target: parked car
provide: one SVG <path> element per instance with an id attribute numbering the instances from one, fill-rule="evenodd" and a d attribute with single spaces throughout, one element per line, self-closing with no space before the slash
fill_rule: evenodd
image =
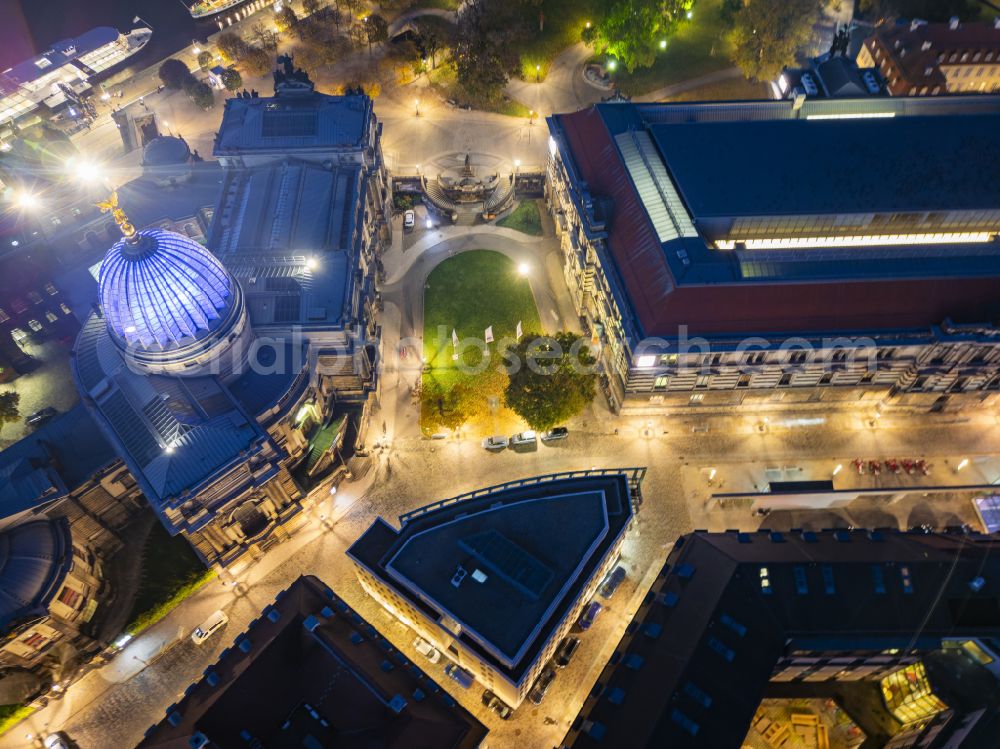
<path id="1" fill-rule="evenodd" d="M 440 652 L 429 643 L 421 638 L 417 637 L 413 644 L 418 653 L 424 656 L 432 663 L 439 663 L 441 656 Z"/>
<path id="2" fill-rule="evenodd" d="M 482 696 L 482 703 L 489 709 L 496 713 L 502 720 L 507 720 L 513 715 L 513 709 L 505 703 L 490 690 L 485 690 Z"/>
<path id="3" fill-rule="evenodd" d="M 495 436 L 487 437 L 481 442 L 484 449 L 492 451 L 499 451 L 508 447 L 508 440 L 505 436 L 497 435 Z"/>
<path id="4" fill-rule="evenodd" d="M 624 567 L 620 566 L 616 566 L 613 570 L 608 573 L 602 582 L 598 589 L 598 593 L 603 597 L 609 599 L 612 597 L 626 576 L 626 571 Z"/>
<path id="5" fill-rule="evenodd" d="M 207 619 L 200 625 L 194 629 L 191 635 L 191 639 L 196 645 L 200 645 L 212 636 L 216 632 L 223 628 L 229 621 L 227 615 L 220 610 L 217 610 Z"/>
<path id="6" fill-rule="evenodd" d="M 562 440 L 568 438 L 568 428 L 564 427 L 555 427 L 546 431 L 541 434 L 541 440 L 544 442 L 552 442 Z"/>
<path id="7" fill-rule="evenodd" d="M 57 410 L 52 407 L 46 407 L 37 411 L 36 411 L 25 418 L 25 424 L 29 426 L 35 426 L 43 424 L 52 418 L 57 414 Z"/>
<path id="8" fill-rule="evenodd" d="M 540 704 L 550 687 L 556 676 L 556 672 L 550 667 L 546 667 L 536 681 L 528 695 L 531 702 L 536 705 Z"/>
<path id="9" fill-rule="evenodd" d="M 592 625 L 603 607 L 598 601 L 591 601 L 584 609 L 578 621 L 579 627 L 583 630 L 588 630 Z"/>
<path id="10" fill-rule="evenodd" d="M 537 445 L 537 433 L 531 429 L 523 432 L 512 435 L 510 439 L 510 443 L 511 447 L 528 446 L 532 446 Z"/>
<path id="11" fill-rule="evenodd" d="M 403 224 L 404 230 L 412 230 L 415 225 L 415 214 L 413 210 L 408 210 L 404 212 Z"/>
<path id="12" fill-rule="evenodd" d="M 462 687 L 467 689 L 471 687 L 475 680 L 472 674 L 452 662 L 444 668 L 446 675 L 459 683 Z"/>
<path id="13" fill-rule="evenodd" d="M 580 640 L 578 637 L 568 636 L 562 640 L 555 653 L 553 661 L 558 668 L 565 668 L 571 661 L 580 644 Z"/>
<path id="14" fill-rule="evenodd" d="M 44 749 L 72 749 L 73 745 L 68 737 L 65 733 L 60 731 L 47 735 L 43 742 Z"/>

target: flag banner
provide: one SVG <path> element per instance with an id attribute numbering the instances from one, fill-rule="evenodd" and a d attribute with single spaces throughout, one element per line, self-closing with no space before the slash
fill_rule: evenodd
<path id="1" fill-rule="evenodd" d="M 523 335 L 522 325 L 522 321 L 518 321 L 516 328 L 516 340 L 519 341 Z"/>
<path id="2" fill-rule="evenodd" d="M 485 341 L 487 344 L 494 341 L 493 329 L 491 325 L 485 329 Z"/>

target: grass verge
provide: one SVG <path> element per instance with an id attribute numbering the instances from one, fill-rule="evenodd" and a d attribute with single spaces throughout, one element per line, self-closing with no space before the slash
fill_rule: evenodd
<path id="1" fill-rule="evenodd" d="M 184 600 L 216 577 L 215 570 L 206 569 L 187 541 L 181 536 L 171 537 L 161 523 L 156 523 L 150 533 L 143 551 L 142 566 L 142 580 L 128 620 L 126 631 L 133 636 L 159 621 Z"/>
<path id="2" fill-rule="evenodd" d="M 535 236 L 541 236 L 543 232 L 538 206 L 536 200 L 523 200 L 514 211 L 496 222 L 497 225 L 519 231 L 523 233 Z"/>
<path id="3" fill-rule="evenodd" d="M 693 20 L 682 24 L 675 34 L 669 38 L 667 48 L 649 68 L 640 68 L 630 73 L 620 69 L 615 78 L 620 90 L 631 96 L 645 94 L 667 85 L 694 78 L 733 66 L 729 54 L 728 30 L 721 18 L 721 0 L 699 0 L 693 8 Z"/>
<path id="4" fill-rule="evenodd" d="M 607 0 L 544 0 L 540 5 L 525 4 L 523 22 L 527 31 L 526 39 L 519 46 L 521 61 L 521 78 L 527 81 L 545 78 L 552 60 L 562 51 L 580 41 L 586 22 L 595 22 L 608 4 Z M 544 24 L 539 23 L 539 13 L 544 13 Z"/>
<path id="5" fill-rule="evenodd" d="M 507 383 L 506 372 L 498 371 L 501 341 L 515 338 L 517 322 L 521 322 L 524 331 L 541 330 L 540 320 L 528 280 L 518 274 L 517 264 L 501 252 L 474 249 L 443 261 L 428 275 L 424 299 L 424 356 L 429 370 L 423 374 L 423 386 L 427 388 L 436 384 L 448 391 L 460 383 L 474 393 L 474 407 L 470 413 L 470 427 L 489 432 L 499 419 L 501 423 L 513 418 L 503 406 L 503 392 Z M 475 374 L 459 371 L 453 358 L 452 331 L 469 342 L 462 350 L 462 362 L 466 367 L 481 368 L 482 372 Z M 490 360 L 485 362 L 482 348 L 485 328 L 493 326 L 494 343 L 490 344 Z M 435 428 L 433 422 L 422 412 L 420 425 L 428 430 Z M 499 409 L 490 409 L 490 398 L 496 398 Z"/>
<path id="6" fill-rule="evenodd" d="M 667 98 L 666 101 L 713 101 L 769 99 L 769 88 L 768 84 L 750 81 L 742 78 L 737 78 L 694 88 Z"/>
<path id="7" fill-rule="evenodd" d="M 0 736 L 28 717 L 35 711 L 33 708 L 20 704 L 12 704 L 8 705 L 0 705 Z"/>

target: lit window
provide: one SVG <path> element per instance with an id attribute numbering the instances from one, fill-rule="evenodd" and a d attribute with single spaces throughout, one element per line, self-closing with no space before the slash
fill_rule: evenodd
<path id="1" fill-rule="evenodd" d="M 655 366 L 656 361 L 656 357 L 653 355 L 643 355 L 638 357 L 637 362 L 637 368 L 649 368 Z"/>
<path id="2" fill-rule="evenodd" d="M 768 595 L 773 593 L 769 576 L 769 571 L 767 567 L 761 567 L 759 571 L 760 583 L 762 593 Z"/>
<path id="3" fill-rule="evenodd" d="M 60 308 L 62 312 L 66 315 L 70 315 L 71 311 L 69 307 L 64 303 L 60 303 Z"/>
<path id="4" fill-rule="evenodd" d="M 46 314 L 46 319 L 50 322 L 56 322 L 58 318 L 57 317 L 52 311 L 47 311 Z"/>
<path id="5" fill-rule="evenodd" d="M 51 296 L 57 295 L 58 291 L 54 285 L 50 282 L 47 282 L 44 287 L 45 292 Z"/>
<path id="6" fill-rule="evenodd" d="M 32 319 L 28 321 L 28 325 L 32 331 L 36 332 L 41 331 L 43 327 L 40 322 L 36 319 Z"/>

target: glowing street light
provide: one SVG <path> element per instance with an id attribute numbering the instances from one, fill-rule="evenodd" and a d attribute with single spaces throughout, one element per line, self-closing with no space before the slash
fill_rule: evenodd
<path id="1" fill-rule="evenodd" d="M 433 227 L 433 222 L 431 218 L 427 218 L 425 223 L 425 227 L 428 229 L 432 229 Z"/>
<path id="2" fill-rule="evenodd" d="M 686 14 L 687 19 L 689 20 L 693 18 L 693 12 L 692 10 L 688 10 Z"/>
<path id="3" fill-rule="evenodd" d="M 535 68 L 536 70 L 536 82 L 540 82 L 540 64 L 536 64 Z"/>
<path id="4" fill-rule="evenodd" d="M 415 116 L 419 117 L 420 114 L 419 109 L 419 99 L 415 99 L 414 101 L 415 111 Z"/>
<path id="5" fill-rule="evenodd" d="M 589 30 L 592 26 L 591 22 L 589 21 L 588 20 L 585 24 L 585 28 Z"/>
<path id="6" fill-rule="evenodd" d="M 966 458 L 960 461 L 956 467 L 955 471 L 956 473 L 964 469 L 969 464 L 969 460 Z"/>
<path id="7" fill-rule="evenodd" d="M 667 46 L 667 39 L 663 39 L 659 42 L 659 46 L 661 50 L 665 50 Z"/>
<path id="8" fill-rule="evenodd" d="M 79 181 L 88 184 L 93 184 L 101 179 L 101 170 L 99 165 L 94 161 L 87 159 L 71 159 L 67 160 L 67 167 L 74 178 Z"/>
<path id="9" fill-rule="evenodd" d="M 525 262 L 521 262 L 518 266 L 518 272 L 520 276 L 525 277 L 529 274 L 530 270 L 530 266 Z"/>
<path id="10" fill-rule="evenodd" d="M 307 269 L 311 271 L 316 270 L 319 264 L 318 260 L 312 256 L 307 259 L 306 264 Z"/>
<path id="11" fill-rule="evenodd" d="M 608 70 L 613 71 L 615 70 L 617 65 L 616 61 L 617 60 L 612 59 L 608 60 L 607 65 Z"/>

